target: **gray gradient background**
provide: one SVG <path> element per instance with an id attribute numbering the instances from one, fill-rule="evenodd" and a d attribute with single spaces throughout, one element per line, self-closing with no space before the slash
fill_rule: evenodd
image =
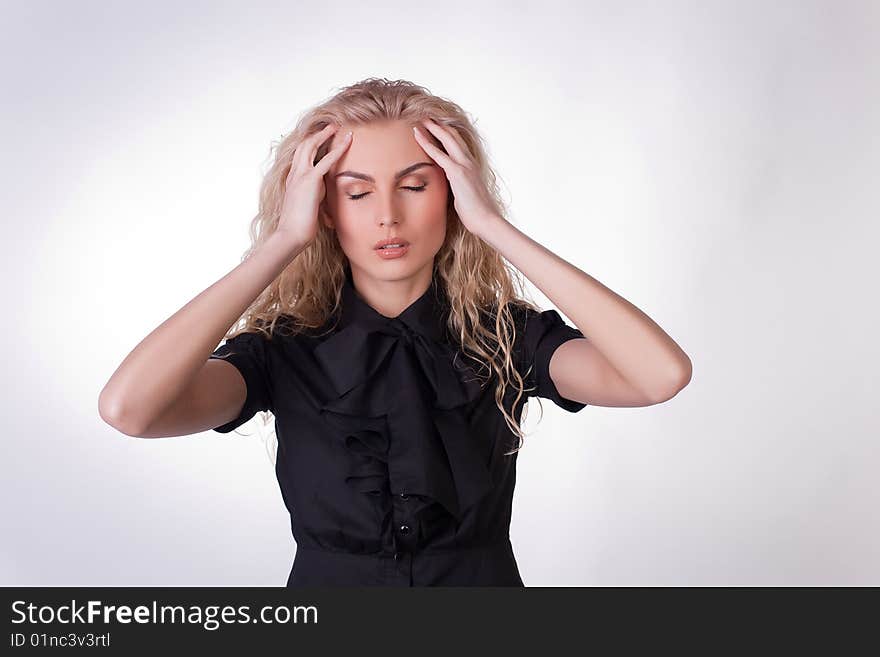
<path id="1" fill-rule="evenodd" d="M 511 537 L 526 585 L 785 585 L 880 584 L 877 421 L 878 313 L 876 299 L 880 153 L 880 3 L 876 2 L 429 3 L 217 3 L 3 2 L 2 151 L 5 327 L 0 585 L 283 585 L 296 550 L 269 456 L 259 437 L 215 434 L 152 440 L 128 438 L 101 422 L 97 409 L 98 392 L 127 353 L 158 324 L 239 263 L 270 142 L 291 129 L 298 114 L 345 84 L 373 75 L 413 80 L 459 103 L 477 119 L 521 229 L 643 309 L 680 343 L 695 363 L 693 381 L 666 404 L 637 409 L 589 408 L 573 416 L 545 401 L 543 418 L 535 401 L 525 427 L 534 432 L 520 455 Z"/>

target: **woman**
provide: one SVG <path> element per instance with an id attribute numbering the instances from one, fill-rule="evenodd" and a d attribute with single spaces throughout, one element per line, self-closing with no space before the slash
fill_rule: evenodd
<path id="1" fill-rule="evenodd" d="M 206 430 L 228 433 L 264 410 L 273 412 L 278 442 L 276 472 L 298 546 L 288 586 L 448 585 L 523 586 L 508 534 L 523 409 L 527 397 L 542 397 L 573 413 L 591 405 L 644 406 L 671 398 L 690 381 L 691 364 L 686 354 L 650 319 L 631 304 L 516 229 L 508 221 L 481 141 L 462 108 L 409 82 L 371 78 L 345 88 L 303 116 L 296 129 L 278 145 L 275 160 L 262 185 L 259 212 L 252 222 L 252 244 L 241 264 L 178 311 L 134 349 L 101 392 L 100 408 L 103 419 L 130 436 L 153 437 L 184 435 Z M 556 310 L 541 311 L 522 298 L 522 283 L 505 259 L 541 289 L 578 327 L 567 325 Z"/>

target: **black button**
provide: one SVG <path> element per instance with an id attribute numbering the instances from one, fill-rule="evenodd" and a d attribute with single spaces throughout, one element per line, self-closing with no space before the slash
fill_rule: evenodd
<path id="1" fill-rule="evenodd" d="M 409 498 L 409 495 L 405 493 L 400 493 L 399 496 L 400 498 L 405 500 Z"/>
<path id="2" fill-rule="evenodd" d="M 410 527 L 405 524 L 400 526 L 400 530 L 401 534 L 408 534 L 410 531 Z"/>
<path id="3" fill-rule="evenodd" d="M 399 559 L 401 555 L 400 556 L 400 552 L 395 552 L 393 556 L 393 557 L 395 561 Z"/>

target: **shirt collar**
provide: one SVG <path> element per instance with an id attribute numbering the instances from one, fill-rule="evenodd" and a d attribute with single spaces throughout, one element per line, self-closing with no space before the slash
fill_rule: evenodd
<path id="1" fill-rule="evenodd" d="M 414 331 L 428 338 L 438 341 L 442 340 L 446 334 L 446 317 L 447 305 L 437 280 L 434 276 L 429 288 L 395 318 L 389 318 L 384 316 L 369 305 L 359 294 L 354 286 L 350 269 L 346 268 L 346 276 L 341 293 L 341 312 L 337 329 L 341 330 L 352 324 L 358 324 L 368 330 L 397 322 L 401 322 Z"/>

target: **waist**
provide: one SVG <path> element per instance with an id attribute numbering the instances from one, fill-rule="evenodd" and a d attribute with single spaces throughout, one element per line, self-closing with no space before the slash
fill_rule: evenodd
<path id="1" fill-rule="evenodd" d="M 509 537 L 491 542 L 439 548 L 425 547 L 416 551 L 357 553 L 312 546 L 298 546 L 287 586 L 523 586 Z"/>
<path id="2" fill-rule="evenodd" d="M 445 555 L 478 551 L 492 550 L 500 548 L 512 548 L 509 537 L 476 544 L 470 543 L 458 546 L 438 547 L 429 546 L 414 550 L 410 550 L 402 547 L 396 551 L 360 552 L 355 552 L 319 546 L 297 545 L 297 553 L 301 550 L 317 552 L 345 557 L 350 557 L 372 559 L 387 557 L 393 558 L 396 554 L 398 559 L 406 553 L 415 557 L 437 555 Z"/>

